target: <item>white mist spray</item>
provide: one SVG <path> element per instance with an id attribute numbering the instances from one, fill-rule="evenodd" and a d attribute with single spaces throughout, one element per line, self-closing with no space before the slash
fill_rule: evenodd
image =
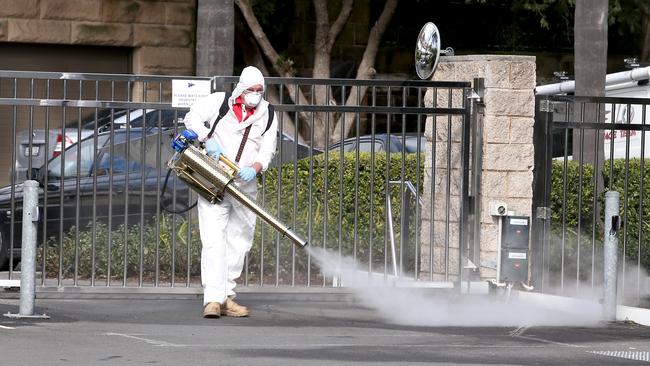
<path id="1" fill-rule="evenodd" d="M 434 289 L 416 288 L 416 281 L 405 279 L 386 281 L 383 275 L 371 276 L 367 272 L 356 267 L 352 259 L 318 248 L 307 248 L 315 261 L 321 268 L 325 276 L 339 278 L 343 286 L 353 289 L 356 296 L 363 305 L 374 310 L 388 322 L 402 325 L 423 326 L 523 326 L 596 325 L 603 314 L 599 304 L 583 302 L 561 310 L 554 306 L 542 304 L 537 301 L 519 299 L 499 300 L 494 297 L 450 294 Z"/>

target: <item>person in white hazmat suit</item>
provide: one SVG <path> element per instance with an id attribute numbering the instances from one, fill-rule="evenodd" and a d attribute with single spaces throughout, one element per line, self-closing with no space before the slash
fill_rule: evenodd
<path id="1" fill-rule="evenodd" d="M 199 141 L 205 142 L 206 153 L 217 160 L 222 153 L 241 168 L 235 181 L 240 190 L 255 198 L 257 191 L 257 175 L 266 170 L 276 150 L 277 132 L 277 119 L 275 115 L 269 116 L 269 103 L 262 98 L 265 84 L 263 75 L 257 68 L 250 66 L 244 69 L 234 90 L 228 101 L 228 111 L 217 124 L 211 137 L 207 138 L 218 116 L 226 93 L 218 92 L 197 100 L 193 105 L 184 120 L 186 127 L 197 133 Z M 217 204 L 212 204 L 199 195 L 198 202 L 198 212 L 200 236 L 202 241 L 201 264 L 201 277 L 204 294 L 203 305 L 203 316 L 207 318 L 217 318 L 221 316 L 231 316 L 240 317 L 249 315 L 249 309 L 234 302 L 236 281 L 241 274 L 246 254 L 251 248 L 255 230 L 256 215 L 232 197 L 226 194 L 222 202 Z"/>

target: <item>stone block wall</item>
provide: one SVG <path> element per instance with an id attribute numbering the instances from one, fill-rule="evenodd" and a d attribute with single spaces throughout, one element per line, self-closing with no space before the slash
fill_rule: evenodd
<path id="1" fill-rule="evenodd" d="M 471 81 L 475 78 L 485 79 L 482 178 L 481 189 L 480 240 L 480 279 L 496 278 L 496 272 L 499 219 L 491 216 L 489 210 L 491 201 L 502 201 L 517 215 L 531 215 L 534 154 L 533 146 L 534 94 L 536 75 L 535 56 L 477 55 L 442 57 L 433 77 L 434 81 Z M 460 159 L 460 124 L 452 117 L 451 122 L 452 130 L 448 131 L 448 116 L 440 116 L 427 118 L 426 136 L 429 143 L 436 142 L 436 158 L 426 157 L 425 172 L 429 172 L 435 162 L 436 178 L 432 183 L 430 173 L 425 174 L 423 218 L 421 234 L 422 279 L 432 277 L 436 280 L 457 278 L 460 258 L 458 240 L 458 214 L 460 173 L 458 163 Z M 425 99 L 427 105 L 460 107 L 458 96 L 437 92 L 435 102 L 430 92 Z M 447 188 L 446 169 L 448 155 L 455 164 L 450 165 L 452 172 Z M 433 210 L 425 205 L 431 204 L 430 185 L 434 185 Z M 448 154 L 448 133 L 451 133 L 451 150 Z M 448 259 L 443 255 L 448 242 Z M 449 191 L 451 206 L 445 203 Z M 433 221 L 427 213 L 433 211 Z M 431 234 L 432 224 L 436 233 Z M 448 219 L 452 225 L 445 226 Z M 428 254 L 433 252 L 433 261 Z"/>
<path id="2" fill-rule="evenodd" d="M 195 11 L 195 0 L 165 0 L 157 1 L 111 0 L 0 0 L 0 42 L 8 42 L 131 47 L 133 51 L 132 72 L 136 74 L 169 75 L 194 75 Z"/>

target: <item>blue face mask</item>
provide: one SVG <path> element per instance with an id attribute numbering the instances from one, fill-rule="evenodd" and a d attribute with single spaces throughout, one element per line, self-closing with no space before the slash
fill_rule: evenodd
<path id="1" fill-rule="evenodd" d="M 249 92 L 245 94 L 244 95 L 244 101 L 247 107 L 256 107 L 260 102 L 262 98 L 262 93 L 260 92 Z"/>

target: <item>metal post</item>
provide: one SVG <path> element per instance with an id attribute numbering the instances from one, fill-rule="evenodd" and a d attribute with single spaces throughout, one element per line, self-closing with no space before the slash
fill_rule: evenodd
<path id="1" fill-rule="evenodd" d="M 616 321 L 617 292 L 617 263 L 618 241 L 618 232 L 620 227 L 619 214 L 619 200 L 620 194 L 615 191 L 609 191 L 605 193 L 605 221 L 604 244 L 604 297 L 603 306 L 604 318 L 609 321 Z"/>
<path id="2" fill-rule="evenodd" d="M 21 257 L 21 273 L 19 315 L 7 313 L 5 316 L 17 318 L 50 318 L 46 315 L 34 315 L 35 289 L 36 247 L 38 212 L 38 182 L 33 180 L 28 180 L 24 182 L 23 195 L 23 211 Z"/>

